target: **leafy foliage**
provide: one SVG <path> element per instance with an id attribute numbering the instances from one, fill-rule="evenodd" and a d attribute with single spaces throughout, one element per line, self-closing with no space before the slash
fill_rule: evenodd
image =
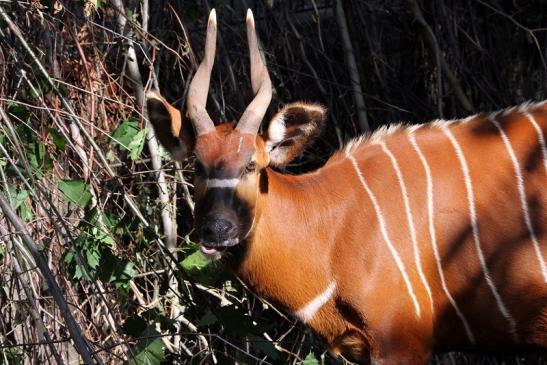
<path id="1" fill-rule="evenodd" d="M 139 130 L 137 121 L 133 119 L 128 119 L 120 124 L 118 128 L 113 132 L 112 136 L 113 140 L 119 144 L 122 148 L 130 152 L 130 157 L 133 161 L 137 160 L 140 156 L 142 152 L 144 145 L 146 134 L 146 129 Z"/>
<path id="2" fill-rule="evenodd" d="M 160 337 L 162 335 L 152 328 L 148 327 L 139 336 L 140 339 L 132 350 L 136 355 L 126 364 L 131 365 L 160 365 L 165 358 L 165 346 Z"/>
<path id="3" fill-rule="evenodd" d="M 59 190 L 63 193 L 66 203 L 74 205 L 80 208 L 85 208 L 91 200 L 91 194 L 89 186 L 80 180 L 60 180 L 58 184 Z"/>
<path id="4" fill-rule="evenodd" d="M 302 365 L 319 365 L 319 364 L 318 360 L 317 360 L 312 352 L 310 352 L 306 357 L 302 363 Z"/>

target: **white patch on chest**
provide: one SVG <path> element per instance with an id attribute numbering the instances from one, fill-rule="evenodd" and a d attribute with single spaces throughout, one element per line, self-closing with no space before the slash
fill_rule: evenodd
<path id="1" fill-rule="evenodd" d="M 316 313 L 320 310 L 322 306 L 326 304 L 333 295 L 335 291 L 336 287 L 336 283 L 334 280 L 326 289 L 315 297 L 304 306 L 295 312 L 294 315 L 303 322 L 307 323 L 312 320 Z"/>

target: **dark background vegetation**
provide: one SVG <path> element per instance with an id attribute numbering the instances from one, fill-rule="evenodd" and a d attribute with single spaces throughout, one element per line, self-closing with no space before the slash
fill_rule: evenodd
<path id="1" fill-rule="evenodd" d="M 274 0 L 194 1 L 44 0 L 20 1 L 0 0 L 0 195 L 16 212 L 0 216 L 0 364 L 81 362 L 78 351 L 93 362 L 143 364 L 178 363 L 206 364 L 257 363 L 294 364 L 343 363 L 327 354 L 310 331 L 253 294 L 220 266 L 207 265 L 189 236 L 192 227 L 191 160 L 181 166 L 173 164 L 152 138 L 142 106 L 142 90 L 159 87 L 166 98 L 183 109 L 189 79 L 201 54 L 209 7 L 217 8 L 220 35 L 208 106 L 214 121 L 237 120 L 251 98 L 244 19 L 247 6 L 253 10 L 275 90 L 268 117 L 284 103 L 300 100 L 320 102 L 329 108 L 328 127 L 316 145 L 287 170 L 296 174 L 319 166 L 348 139 L 391 122 L 419 123 L 438 118 L 455 118 L 545 97 L 547 81 L 547 7 L 543 1 L 438 0 L 434 1 L 282 1 Z M 435 357 L 434 364 L 547 364 L 547 356 L 489 356 L 454 353 Z M 47 275 L 62 289 L 57 291 Z M 21 238 L 23 226 L 29 234 Z M 62 309 L 67 305 L 73 316 Z"/>

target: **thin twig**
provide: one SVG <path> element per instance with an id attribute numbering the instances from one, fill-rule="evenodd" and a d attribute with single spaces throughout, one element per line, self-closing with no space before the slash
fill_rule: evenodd
<path id="1" fill-rule="evenodd" d="M 6 217 L 16 229 L 17 233 L 23 240 L 26 244 L 35 261 L 37 266 L 45 279 L 55 301 L 59 307 L 61 315 L 64 319 L 68 329 L 73 339 L 76 348 L 82 357 L 85 363 L 92 364 L 100 364 L 103 362 L 97 357 L 92 355 L 92 349 L 79 326 L 75 320 L 62 292 L 46 262 L 39 251 L 36 244 L 30 235 L 21 219 L 16 214 L 7 200 L 2 196 L 0 196 L 0 206 Z"/>
<path id="2" fill-rule="evenodd" d="M 443 118 L 442 84 L 441 71 L 443 72 L 455 93 L 458 100 L 465 111 L 469 112 L 473 111 L 473 106 L 463 91 L 459 81 L 450 68 L 446 60 L 442 57 L 440 48 L 436 36 L 431 28 L 424 18 L 420 8 L 416 0 L 410 0 L 409 4 L 412 8 L 413 13 L 415 18 L 422 28 L 425 34 L 426 43 L 433 54 L 434 54 L 437 66 L 437 77 L 437 104 L 439 116 Z"/>
<path id="3" fill-rule="evenodd" d="M 45 340 L 50 345 L 49 347 L 58 364 L 64 364 L 64 362 L 53 344 L 51 335 L 40 315 L 39 305 L 30 283 L 23 275 L 23 271 L 20 266 L 15 253 L 11 261 L 13 269 L 27 297 L 27 299 L 30 304 L 30 311 L 37 327 L 37 331 L 39 335 L 39 341 Z M 0 221 L 0 233 L 7 237 L 12 236 L 4 225 L 2 221 Z M 17 241 L 17 239 L 12 237 L 13 242 Z M 34 260 L 30 262 L 34 265 Z"/>

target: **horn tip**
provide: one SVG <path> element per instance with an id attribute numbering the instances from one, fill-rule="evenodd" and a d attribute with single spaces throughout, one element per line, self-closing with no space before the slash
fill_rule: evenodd
<path id="1" fill-rule="evenodd" d="M 215 27 L 217 23 L 216 14 L 216 10 L 213 8 L 210 13 L 208 21 L 208 23 L 214 25 Z"/>
<path id="2" fill-rule="evenodd" d="M 150 90 L 146 93 L 145 98 L 146 99 L 156 99 L 161 100 L 162 98 L 159 92 L 155 90 Z"/>
<path id="3" fill-rule="evenodd" d="M 249 25 L 254 27 L 254 19 L 252 10 L 249 8 L 247 11 L 246 20 L 248 24 Z"/>

